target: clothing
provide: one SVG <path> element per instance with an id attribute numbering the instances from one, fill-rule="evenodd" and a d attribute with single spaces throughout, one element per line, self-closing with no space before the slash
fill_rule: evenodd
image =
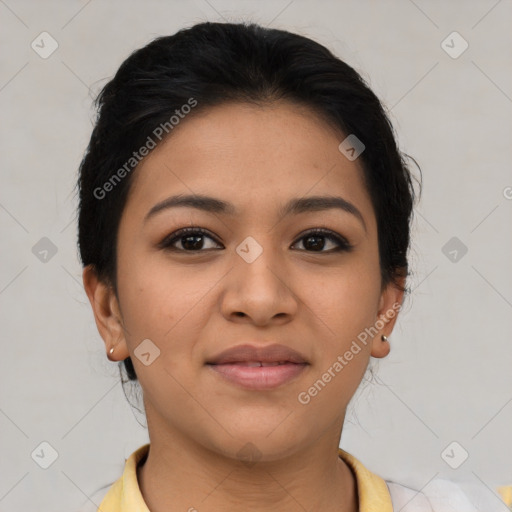
<path id="1" fill-rule="evenodd" d="M 359 511 L 364 512 L 477 512 L 484 510 L 488 512 L 503 512 L 503 506 L 495 500 L 491 501 L 477 493 L 472 495 L 473 501 L 478 502 L 478 509 L 473 505 L 468 497 L 458 485 L 448 480 L 440 479 L 434 479 L 420 492 L 414 490 L 392 481 L 386 481 L 366 468 L 357 458 L 340 448 L 339 455 L 347 464 L 356 478 L 359 502 Z M 99 508 L 87 508 L 96 512 L 150 512 L 144 500 L 139 487 L 137 477 L 137 465 L 149 453 L 149 443 L 142 446 L 132 453 L 126 461 L 122 475 L 103 495 Z M 91 502 L 100 503 L 98 496 L 93 496 Z"/>
<path id="2" fill-rule="evenodd" d="M 501 486 L 497 488 L 498 492 L 500 495 L 502 499 L 512 512 L 512 485 L 507 485 L 505 486 Z"/>

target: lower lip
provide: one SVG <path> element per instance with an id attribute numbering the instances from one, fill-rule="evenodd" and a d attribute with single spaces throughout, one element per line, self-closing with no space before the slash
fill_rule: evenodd
<path id="1" fill-rule="evenodd" d="M 284 384 L 294 379 L 304 371 L 307 365 L 306 363 L 300 364 L 288 363 L 272 366 L 261 366 L 253 367 L 245 366 L 241 364 L 232 363 L 230 364 L 217 364 L 219 365 L 209 364 L 210 368 L 227 380 L 248 389 L 259 390 L 266 390 L 275 388 Z"/>

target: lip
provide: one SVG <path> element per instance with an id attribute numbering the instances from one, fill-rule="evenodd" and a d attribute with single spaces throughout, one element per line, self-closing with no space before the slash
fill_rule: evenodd
<path id="1" fill-rule="evenodd" d="M 283 345 L 276 344 L 265 346 L 246 345 L 234 346 L 218 354 L 206 363 L 214 372 L 226 380 L 241 387 L 254 390 L 264 390 L 273 389 L 289 382 L 299 376 L 309 364 L 305 357 L 297 351 Z"/>
<path id="2" fill-rule="evenodd" d="M 284 345 L 278 344 L 267 345 L 267 346 L 245 344 L 235 346 L 221 352 L 207 361 L 207 364 L 222 364 L 259 361 L 264 363 L 287 362 L 301 364 L 308 363 L 305 357 L 299 352 Z"/>

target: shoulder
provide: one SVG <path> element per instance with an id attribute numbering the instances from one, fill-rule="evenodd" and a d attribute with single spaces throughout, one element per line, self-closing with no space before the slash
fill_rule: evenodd
<path id="1" fill-rule="evenodd" d="M 467 482 L 461 484 L 445 479 L 438 478 L 431 480 L 422 490 L 416 490 L 395 482 L 387 480 L 385 481 L 389 491 L 393 505 L 393 510 L 404 512 L 478 512 L 483 509 L 489 512 L 499 512 L 503 510 L 495 496 L 487 489 L 483 489 L 476 484 Z"/>
<path id="2" fill-rule="evenodd" d="M 137 466 L 141 460 L 145 458 L 149 452 L 150 444 L 146 443 L 134 451 L 124 462 L 124 467 L 121 471 L 121 476 L 109 484 L 104 485 L 87 498 L 77 512 L 121 511 L 126 509 L 126 503 L 130 502 L 130 510 L 147 511 L 147 508 L 145 504 L 139 488 L 137 474 Z"/>

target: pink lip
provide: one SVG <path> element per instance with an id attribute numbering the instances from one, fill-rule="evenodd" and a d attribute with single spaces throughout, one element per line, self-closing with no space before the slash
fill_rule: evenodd
<path id="1" fill-rule="evenodd" d="M 309 364 L 301 354 L 287 346 L 274 344 L 265 347 L 249 345 L 242 345 L 234 347 L 220 353 L 206 363 L 211 369 L 227 380 L 245 388 L 256 390 L 263 390 L 275 388 L 290 381 L 302 373 Z M 272 366 L 255 366 L 259 364 L 269 364 Z"/>

